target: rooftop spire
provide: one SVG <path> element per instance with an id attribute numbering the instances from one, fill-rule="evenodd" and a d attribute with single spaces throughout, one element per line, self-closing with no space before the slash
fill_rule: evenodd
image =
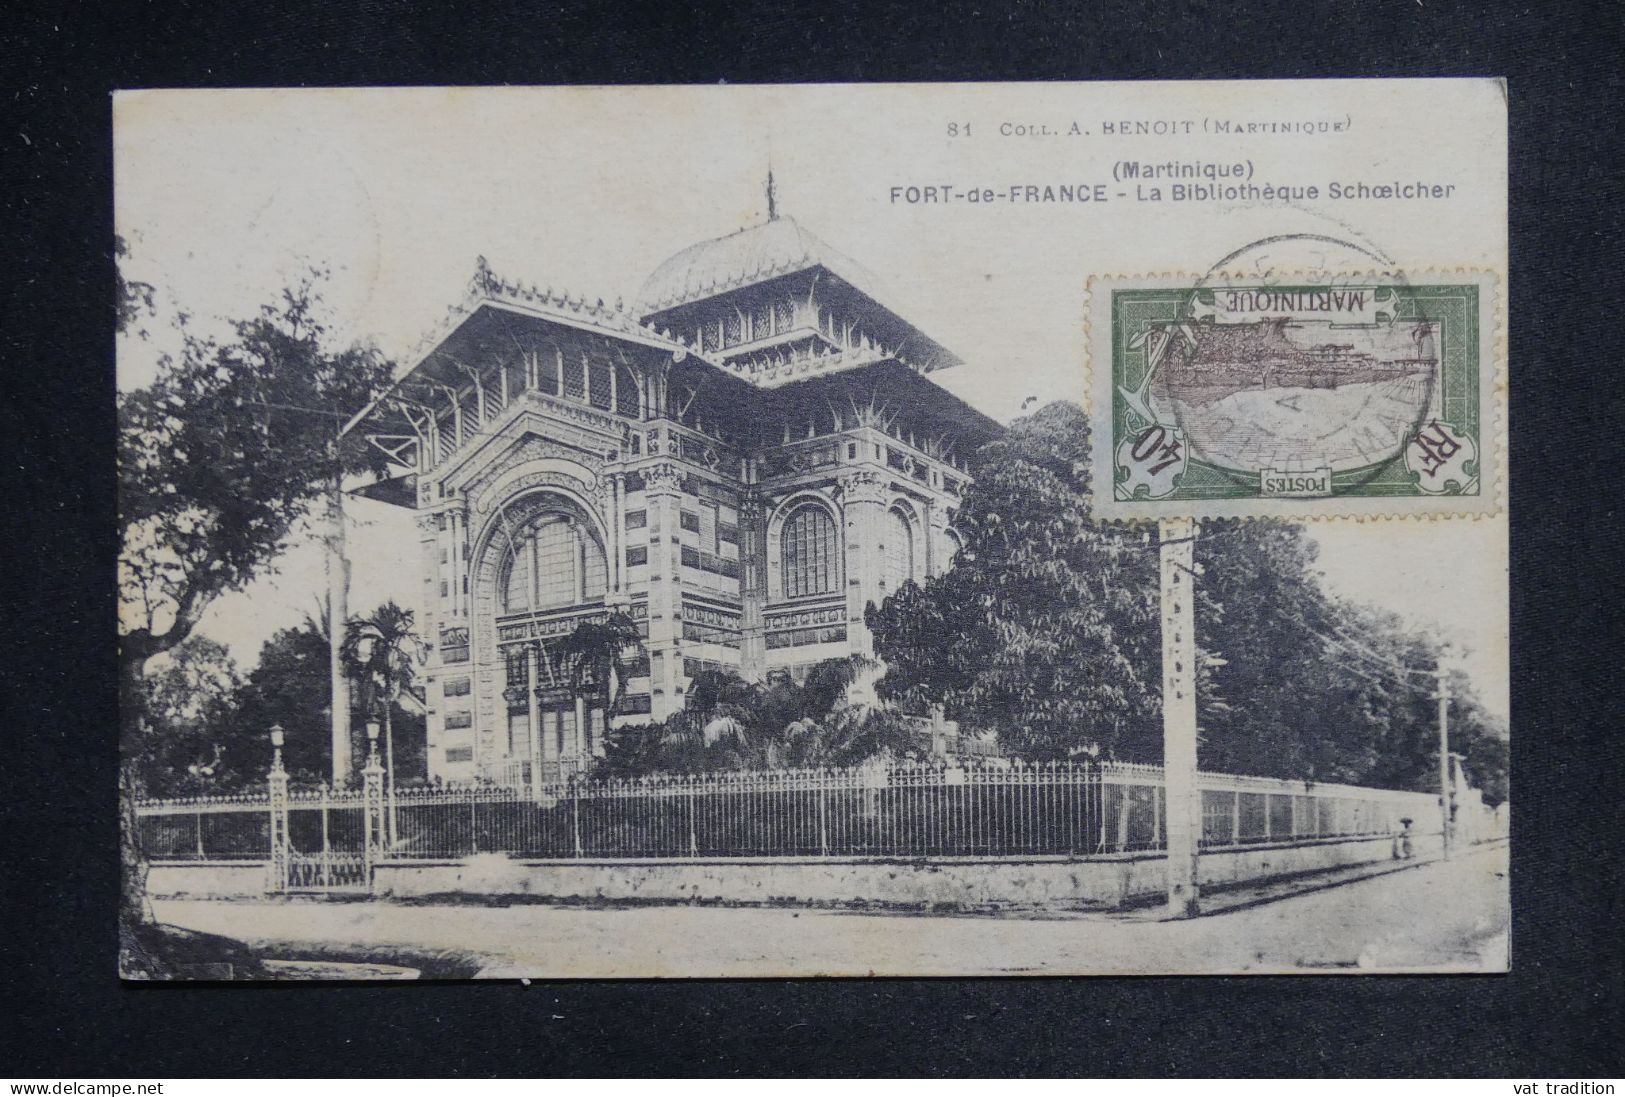
<path id="1" fill-rule="evenodd" d="M 769 164 L 766 181 L 766 192 L 768 216 L 770 222 L 778 219 L 776 190 L 773 172 L 770 163 Z"/>

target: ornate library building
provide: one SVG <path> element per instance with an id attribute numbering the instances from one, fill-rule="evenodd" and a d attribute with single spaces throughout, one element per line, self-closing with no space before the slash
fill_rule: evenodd
<path id="1" fill-rule="evenodd" d="M 872 650 L 863 613 L 911 580 L 922 581 L 950 566 L 958 548 L 952 520 L 967 479 L 965 455 L 1000 431 L 998 425 L 928 379 L 960 360 L 892 309 L 871 274 L 771 208 L 765 223 L 679 251 L 646 279 L 635 311 L 504 281 L 481 260 L 467 296 L 412 368 L 349 426 L 391 456 L 399 475 L 363 491 L 417 510 L 422 554 L 418 628 L 433 646 L 427 669 L 429 773 L 447 781 L 553 777 L 578 771 L 603 749 L 608 689 L 597 700 L 562 682 L 548 651 L 582 623 L 624 613 L 645 638 L 620 691 L 616 722 L 657 720 L 682 707 L 688 682 L 701 671 L 726 669 L 750 680 Z"/>

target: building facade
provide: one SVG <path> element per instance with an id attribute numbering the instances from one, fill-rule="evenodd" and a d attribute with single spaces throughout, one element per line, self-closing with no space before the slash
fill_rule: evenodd
<path id="1" fill-rule="evenodd" d="M 432 647 L 426 678 L 430 775 L 447 780 L 542 780 L 580 770 L 603 749 L 610 689 L 586 689 L 559 659 L 560 643 L 582 624 L 625 613 L 644 641 L 626 662 L 615 721 L 657 720 L 682 707 L 690 679 L 703 670 L 729 670 L 750 680 L 872 650 L 864 608 L 949 567 L 957 549 L 952 519 L 967 480 L 964 456 L 1000 429 L 927 377 L 959 360 L 885 304 L 874 278 L 788 218 L 772 217 L 760 225 L 686 249 L 662 264 L 644 285 L 635 311 L 505 282 L 480 262 L 468 294 L 427 350 L 382 398 L 349 425 L 388 455 L 398 475 L 365 491 L 416 509 L 423 564 L 418 626 Z"/>

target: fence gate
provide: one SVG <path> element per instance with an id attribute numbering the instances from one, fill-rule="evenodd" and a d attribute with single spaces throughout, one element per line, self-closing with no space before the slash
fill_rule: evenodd
<path id="1" fill-rule="evenodd" d="M 292 852 L 289 857 L 287 880 L 282 890 L 286 893 L 323 893 L 348 892 L 358 894 L 370 893 L 370 873 L 363 854 L 325 851 L 311 854 Z"/>
<path id="2" fill-rule="evenodd" d="M 272 849 L 270 889 L 282 893 L 338 893 L 369 894 L 373 859 L 366 846 L 365 793 L 335 792 L 325 788 L 289 792 L 273 773 L 270 800 Z"/>

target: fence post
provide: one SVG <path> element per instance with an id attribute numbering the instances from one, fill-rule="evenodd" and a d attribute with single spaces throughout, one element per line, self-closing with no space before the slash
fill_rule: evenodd
<path id="1" fill-rule="evenodd" d="M 202 809 L 200 804 L 194 813 L 196 845 L 198 860 L 207 860 L 202 833 Z"/>
<path id="2" fill-rule="evenodd" d="M 331 855 L 329 830 L 330 786 L 324 780 L 321 790 L 321 823 L 322 845 L 322 886 L 327 887 L 332 885 Z"/>
<path id="3" fill-rule="evenodd" d="M 690 856 L 697 858 L 698 854 L 696 825 L 695 812 L 696 814 L 695 778 L 691 774 L 685 778 L 688 788 L 687 802 L 688 806 L 689 844 Z"/>
<path id="4" fill-rule="evenodd" d="M 1231 845 L 1240 845 L 1240 793 L 1239 789 L 1233 791 L 1232 814 L 1232 828 Z"/>
<path id="5" fill-rule="evenodd" d="M 290 844 L 288 826 L 288 797 L 289 777 L 283 766 L 282 753 L 283 730 L 279 725 L 271 729 L 273 759 L 268 778 L 268 791 L 271 865 L 270 880 L 271 891 L 284 892 L 289 886 L 290 856 Z"/>
<path id="6" fill-rule="evenodd" d="M 367 728 L 369 743 L 369 758 L 363 773 L 364 848 L 364 869 L 368 891 L 373 887 L 375 866 L 383 858 L 385 847 L 385 807 L 383 783 L 384 771 L 377 752 L 377 722 L 369 722 Z"/>
<path id="7" fill-rule="evenodd" d="M 819 823 L 819 838 L 821 855 L 829 856 L 829 847 L 827 829 L 826 787 L 828 782 L 828 769 L 821 767 L 818 772 L 818 801 Z"/>

